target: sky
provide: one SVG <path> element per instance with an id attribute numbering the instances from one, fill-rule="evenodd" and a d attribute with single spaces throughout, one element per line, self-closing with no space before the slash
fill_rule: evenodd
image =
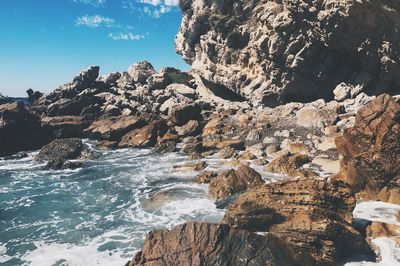
<path id="1" fill-rule="evenodd" d="M 181 21 L 181 13 L 177 5 L 179 0 L 0 0 L 0 93 L 7 96 L 17 97 L 26 96 L 25 91 L 30 88 L 44 92 L 50 92 L 60 85 L 69 82 L 82 69 L 92 65 L 100 66 L 100 74 L 104 74 L 117 71 L 126 71 L 131 64 L 144 60 L 151 62 L 156 69 L 166 66 L 170 66 L 185 70 L 189 68 L 175 51 L 174 44 L 174 39 Z"/>

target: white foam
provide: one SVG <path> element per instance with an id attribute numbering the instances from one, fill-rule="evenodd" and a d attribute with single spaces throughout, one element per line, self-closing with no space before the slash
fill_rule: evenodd
<path id="1" fill-rule="evenodd" d="M 384 222 L 384 223 L 400 225 L 400 223 L 397 219 L 396 216 L 400 210 L 400 205 L 393 204 L 377 201 L 369 201 L 367 202 L 361 202 L 357 204 L 353 212 L 353 216 L 356 218 L 372 221 Z"/>

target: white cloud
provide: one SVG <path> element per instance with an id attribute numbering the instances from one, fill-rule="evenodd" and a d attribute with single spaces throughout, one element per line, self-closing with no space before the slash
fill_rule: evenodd
<path id="1" fill-rule="evenodd" d="M 84 16 L 80 17 L 78 17 L 75 21 L 75 25 L 78 26 L 85 26 L 89 27 L 94 28 L 102 26 L 109 27 L 115 26 L 115 20 L 111 18 L 105 17 L 98 15 L 91 16 L 87 15 Z"/>
<path id="2" fill-rule="evenodd" d="M 179 4 L 179 0 L 164 0 L 165 5 L 168 6 L 178 6 Z"/>
<path id="3" fill-rule="evenodd" d="M 123 0 L 122 3 L 123 3 L 122 7 L 127 9 L 131 11 L 133 13 L 143 13 L 155 18 L 159 18 L 163 14 L 170 12 L 177 9 L 177 7 L 179 4 L 179 0 Z"/>
<path id="4" fill-rule="evenodd" d="M 101 6 L 105 4 L 106 0 L 72 0 L 73 2 L 85 4 L 90 5 L 97 7 Z"/>
<path id="5" fill-rule="evenodd" d="M 134 34 L 130 32 L 126 32 L 128 33 L 116 33 L 118 34 L 109 33 L 108 37 L 114 40 L 140 40 L 144 38 L 145 38 L 145 36 L 140 34 Z"/>

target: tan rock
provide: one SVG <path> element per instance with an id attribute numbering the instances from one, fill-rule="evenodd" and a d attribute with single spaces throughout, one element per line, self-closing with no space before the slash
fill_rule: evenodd
<path id="1" fill-rule="evenodd" d="M 266 171 L 270 172 L 283 174 L 287 174 L 293 171 L 297 170 L 303 165 L 309 162 L 310 160 L 308 156 L 307 155 L 297 154 L 293 155 L 289 153 L 286 153 L 274 160 L 266 167 Z"/>

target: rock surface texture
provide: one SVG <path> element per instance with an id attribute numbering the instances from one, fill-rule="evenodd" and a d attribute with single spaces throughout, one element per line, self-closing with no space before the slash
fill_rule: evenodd
<path id="1" fill-rule="evenodd" d="M 341 169 L 336 178 L 346 181 L 360 197 L 366 199 L 377 199 L 394 203 L 400 203 L 400 104 L 396 102 L 393 97 L 383 94 L 359 110 L 356 119 L 354 127 L 345 130 L 342 136 L 337 138 L 336 141 L 339 153 L 343 156 L 341 163 Z"/>
<path id="2" fill-rule="evenodd" d="M 190 265 L 194 266 L 207 265 L 218 265 L 222 266 L 241 265 L 294 265 L 295 261 L 289 248 L 273 235 L 259 235 L 243 230 L 232 229 L 225 225 L 200 222 L 190 222 L 178 226 L 169 231 L 167 230 L 156 230 L 149 233 L 146 238 L 142 251 L 136 254 L 136 256 L 126 265 L 130 266 L 141 265 L 145 266 L 156 265 L 160 266 L 183 265 Z"/>
<path id="3" fill-rule="evenodd" d="M 356 200 L 349 186 L 340 181 L 328 181 L 320 179 L 307 178 L 289 180 L 265 185 L 249 190 L 239 197 L 234 203 L 229 206 L 224 218 L 223 222 L 235 228 L 246 229 L 252 231 L 264 231 L 271 232 L 280 237 L 284 242 L 295 250 L 296 257 L 304 265 L 332 265 L 356 255 L 368 255 L 373 257 L 373 252 L 361 233 L 352 227 L 352 212 L 356 204 Z"/>
<path id="4" fill-rule="evenodd" d="M 180 4 L 183 11 L 183 19 L 175 43 L 177 50 L 183 57 L 186 62 L 192 65 L 193 70 L 207 80 L 222 86 L 255 102 L 261 102 L 267 105 L 276 105 L 280 103 L 294 101 L 308 101 L 320 98 L 333 99 L 333 91 L 340 84 L 344 83 L 351 87 L 361 87 L 364 92 L 376 94 L 398 91 L 400 74 L 399 61 L 400 45 L 400 34 L 398 30 L 400 23 L 400 2 L 388 0 L 365 0 L 316 1 L 306 0 L 292 1 L 266 0 L 258 1 L 240 0 L 216 1 L 194 0 L 181 0 Z"/>

